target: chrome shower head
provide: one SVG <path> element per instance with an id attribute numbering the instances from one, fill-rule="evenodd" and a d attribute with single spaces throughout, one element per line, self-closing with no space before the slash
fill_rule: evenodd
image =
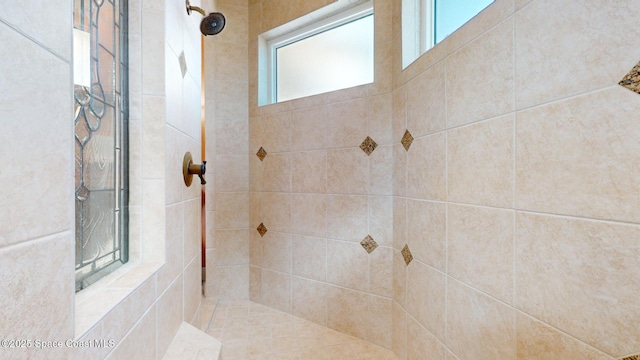
<path id="1" fill-rule="evenodd" d="M 207 15 L 204 10 L 196 6 L 191 6 L 189 0 L 186 0 L 186 9 L 188 14 L 191 15 L 191 11 L 195 11 L 199 13 L 204 16 L 204 19 L 201 21 L 200 28 L 201 33 L 206 36 L 209 35 L 215 35 L 222 31 L 226 23 L 226 20 L 223 14 L 219 12 L 214 12 Z"/>

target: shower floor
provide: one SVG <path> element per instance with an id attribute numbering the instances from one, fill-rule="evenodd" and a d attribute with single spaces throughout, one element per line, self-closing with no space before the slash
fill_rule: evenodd
<path id="1" fill-rule="evenodd" d="M 357 359 L 380 360 L 397 360 L 396 356 L 389 350 L 343 333 L 338 332 L 271 308 L 249 301 L 221 301 L 216 305 L 208 299 L 202 299 L 202 322 L 201 327 L 208 334 L 222 342 L 222 360 L 251 360 L 255 359 L 280 360 L 352 360 Z"/>

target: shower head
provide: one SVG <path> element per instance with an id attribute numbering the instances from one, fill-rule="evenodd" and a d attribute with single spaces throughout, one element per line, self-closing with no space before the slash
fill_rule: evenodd
<path id="1" fill-rule="evenodd" d="M 209 35 L 215 35 L 222 31 L 226 23 L 226 20 L 223 14 L 219 12 L 214 12 L 207 15 L 204 10 L 196 6 L 191 6 L 189 0 L 186 0 L 186 6 L 187 14 L 191 15 L 191 11 L 195 11 L 199 13 L 205 17 L 201 22 L 200 27 L 201 33 L 206 36 Z"/>
<path id="2" fill-rule="evenodd" d="M 215 35 L 222 31 L 225 26 L 226 20 L 223 14 L 219 12 L 212 12 L 202 20 L 200 26 L 200 30 L 204 36 L 211 35 Z"/>

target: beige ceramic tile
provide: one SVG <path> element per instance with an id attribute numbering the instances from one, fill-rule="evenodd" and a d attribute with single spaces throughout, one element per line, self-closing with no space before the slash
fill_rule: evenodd
<path id="1" fill-rule="evenodd" d="M 263 11 L 262 15 L 263 31 L 267 31 L 268 30 L 276 27 L 290 20 L 290 1 L 280 0 L 263 0 Z"/>
<path id="2" fill-rule="evenodd" d="M 322 281 L 326 281 L 326 239 L 294 235 L 292 246 L 293 257 L 292 262 L 293 274 L 307 278 Z"/>
<path id="3" fill-rule="evenodd" d="M 0 176 L 0 185 L 3 189 L 0 204 L 0 246 L 8 245 L 67 230 L 73 226 L 73 182 L 72 125 L 73 108 L 69 65 L 54 56 L 2 23 L 0 29 L 4 49 L 11 49 L 11 55 L 0 59 L 0 71 L 3 75 L 0 85 L 4 90 L 0 116 L 3 120 L 0 135 L 0 161 L 4 164 L 13 164 L 10 171 L 5 170 Z M 22 27 L 27 25 L 27 10 L 37 4 L 14 3 L 1 7 L 0 18 Z M 71 30 L 70 17 L 66 14 L 67 21 L 54 20 L 53 28 L 67 25 L 69 36 L 58 43 L 68 49 Z M 44 9 L 59 8 L 71 10 L 64 6 L 46 4 Z M 39 95 L 36 102 L 33 94 L 36 88 Z M 43 34 L 43 38 L 49 38 L 53 34 Z M 11 10 L 21 9 L 17 14 Z"/>
<path id="4" fill-rule="evenodd" d="M 373 295 L 369 295 L 368 300 L 367 314 L 369 323 L 367 335 L 364 339 L 371 343 L 361 342 L 351 343 L 352 347 L 356 350 L 360 357 L 372 356 L 374 358 L 385 355 L 379 347 L 375 347 L 370 344 L 374 344 L 386 348 L 391 348 L 392 342 L 392 298 Z"/>
<path id="5" fill-rule="evenodd" d="M 240 266 L 216 267 L 213 278 L 217 280 L 213 282 L 212 291 L 212 296 L 224 299 L 243 299 L 248 298 L 249 269 L 249 265 L 238 265 Z"/>
<path id="6" fill-rule="evenodd" d="M 285 193 L 263 193 L 261 206 L 262 210 L 262 218 L 261 222 L 266 226 L 267 230 L 286 232 L 291 232 L 291 215 L 292 203 L 291 194 Z M 259 225 L 257 224 L 251 224 L 253 230 Z"/>
<path id="7" fill-rule="evenodd" d="M 278 113 L 280 114 L 269 115 L 261 118 L 261 131 L 262 129 L 261 138 L 262 142 L 261 146 L 264 147 L 267 152 L 274 153 L 288 151 L 291 149 L 291 112 Z"/>
<path id="8" fill-rule="evenodd" d="M 359 99 L 342 102 L 332 104 L 326 108 L 326 116 L 325 120 L 328 125 L 327 144 L 330 148 L 339 147 L 350 147 L 359 146 L 362 141 L 368 136 L 367 131 L 367 125 L 368 103 L 367 99 Z"/>
<path id="9" fill-rule="evenodd" d="M 515 18 L 516 26 L 516 98 L 518 109 L 616 84 L 638 60 L 638 54 L 627 50 L 640 47 L 640 29 L 628 25 L 626 21 L 618 21 L 614 19 L 624 19 L 630 13 L 639 13 L 640 4 L 632 0 L 620 1 L 614 4 L 606 3 L 586 3 L 582 2 L 562 3 L 547 0 L 533 2 L 528 6 L 519 11 Z M 599 69 L 596 71 L 582 71 L 576 74 L 575 69 Z M 548 29 L 555 29 L 551 33 Z"/>
<path id="10" fill-rule="evenodd" d="M 327 229 L 326 210 L 327 207 L 325 195 L 309 194 L 292 194 L 292 234 L 320 237 L 322 238 L 326 236 Z"/>
<path id="11" fill-rule="evenodd" d="M 264 304 L 275 309 L 287 312 L 291 312 L 291 275 L 267 270 L 262 270 L 262 287 L 261 291 L 262 295 L 262 300 Z"/>
<path id="12" fill-rule="evenodd" d="M 341 241 L 327 240 L 327 281 L 333 284 L 361 291 L 369 291 L 369 256 L 359 243 L 354 243 Z"/>
<path id="13" fill-rule="evenodd" d="M 368 322 L 368 315 L 366 309 L 368 302 L 368 295 L 362 292 L 329 285 L 327 287 L 327 326 L 335 330 L 354 336 L 361 338 L 366 337 Z"/>
<path id="14" fill-rule="evenodd" d="M 404 360 L 407 358 L 407 319 L 406 312 L 398 303 L 394 301 L 392 305 L 392 346 L 391 348 L 397 357 L 398 358 Z"/>
<path id="15" fill-rule="evenodd" d="M 327 195 L 327 236 L 330 238 L 359 242 L 368 234 L 368 196 L 335 195 Z"/>
<path id="16" fill-rule="evenodd" d="M 10 326 L 3 326 L 4 336 L 8 339 L 40 339 L 47 340 L 72 338 L 74 323 L 72 312 L 74 304 L 73 274 L 71 266 L 61 267 L 60 264 L 73 264 L 73 250 L 72 245 L 73 233 L 67 232 L 54 236 L 9 247 L 5 247 L 0 250 L 0 260 L 3 265 L 0 271 L 0 276 L 3 280 L 3 295 L 0 301 L 3 309 L 4 324 L 14 324 Z M 34 259 L 39 259 L 37 266 L 34 266 Z M 51 324 L 60 324 L 52 327 Z"/>
<path id="17" fill-rule="evenodd" d="M 215 225 L 217 229 L 229 229 L 246 228 L 251 225 L 249 222 L 249 194 L 246 192 L 242 192 L 238 193 L 219 193 L 216 195 L 215 212 Z"/>
<path id="18" fill-rule="evenodd" d="M 441 62 L 422 73 L 412 80 L 407 85 L 407 127 L 414 137 L 426 135 L 446 128 L 446 120 L 447 112 L 445 97 L 445 63 Z"/>
<path id="19" fill-rule="evenodd" d="M 183 316 L 183 320 L 195 326 L 199 324 L 200 319 L 198 310 L 199 311 L 202 295 L 202 279 L 201 274 L 202 270 L 201 259 L 199 256 L 190 261 L 192 262 L 186 266 L 184 270 L 184 283 L 183 287 L 184 291 L 183 295 L 184 301 Z"/>
<path id="20" fill-rule="evenodd" d="M 248 157 L 245 155 L 230 155 L 226 156 L 218 155 L 215 160 L 215 186 L 216 192 L 229 192 L 248 191 L 249 186 L 248 173 Z"/>
<path id="21" fill-rule="evenodd" d="M 513 207 L 514 155 L 513 133 L 514 119 L 513 114 L 460 128 L 449 131 L 447 148 L 448 186 L 448 199 L 452 201 L 502 207 Z"/>
<path id="22" fill-rule="evenodd" d="M 209 140 L 210 141 L 215 140 L 215 153 L 222 155 L 236 155 L 246 153 L 247 149 L 249 126 L 246 116 L 227 114 L 222 110 L 217 110 L 215 118 L 215 124 L 208 123 L 208 126 L 213 126 L 215 129 L 215 137 Z"/>
<path id="23" fill-rule="evenodd" d="M 515 357 L 515 310 L 464 285 L 452 279 L 448 282 L 447 329 L 447 346 L 462 359 L 511 359 Z"/>
<path id="24" fill-rule="evenodd" d="M 440 341 L 444 342 L 445 332 L 445 316 L 446 282 L 445 275 L 421 263 L 420 261 L 415 260 L 410 263 L 407 269 L 407 312 L 413 317 L 432 334 L 437 337 Z"/>
<path id="25" fill-rule="evenodd" d="M 432 200 L 446 200 L 446 136 L 444 132 L 424 137 L 416 138 L 413 142 L 407 154 L 407 196 L 414 198 Z"/>
<path id="26" fill-rule="evenodd" d="M 142 226 L 142 253 L 145 257 L 145 261 L 161 261 L 164 257 L 164 228 L 157 225 L 165 221 L 165 210 L 163 197 L 165 185 L 164 181 L 148 180 L 143 180 L 143 187 Z M 193 249 L 190 245 L 185 243 L 185 250 L 189 250 L 188 255 L 193 255 Z M 186 203 L 183 204 L 184 211 L 192 211 Z M 191 232 L 195 229 L 190 229 Z"/>
<path id="27" fill-rule="evenodd" d="M 369 193 L 379 195 L 391 195 L 393 192 L 394 165 L 393 152 L 393 146 L 378 146 L 374 152 L 369 157 L 370 185 Z"/>
<path id="28" fill-rule="evenodd" d="M 308 152 L 302 152 L 292 153 L 292 192 L 298 192 L 324 193 L 326 190 L 327 156 L 325 151 L 310 151 Z"/>
<path id="29" fill-rule="evenodd" d="M 392 136 L 392 123 L 393 103 L 391 94 L 384 94 L 368 98 L 367 131 L 367 136 L 370 136 L 379 145 L 391 145 L 394 140 Z"/>
<path id="30" fill-rule="evenodd" d="M 329 150 L 327 153 L 327 193 L 348 194 L 367 194 L 369 187 L 369 165 L 368 156 L 359 148 L 352 148 L 348 149 Z M 365 138 L 364 135 L 358 144 Z"/>
<path id="31" fill-rule="evenodd" d="M 407 243 L 407 200 L 403 198 L 395 197 L 393 199 L 393 249 L 400 251 Z"/>
<path id="32" fill-rule="evenodd" d="M 323 283 L 305 279 L 294 276 L 292 282 L 292 314 L 320 325 L 326 325 L 326 310 L 327 306 L 326 289 L 326 285 Z"/>
<path id="33" fill-rule="evenodd" d="M 516 11 L 522 8 L 531 2 L 533 0 L 515 0 L 515 9 Z"/>
<path id="34" fill-rule="evenodd" d="M 400 252 L 400 251 L 394 249 L 393 258 L 393 298 L 401 307 L 406 307 L 406 303 L 407 295 L 406 291 L 407 287 L 407 266 Z"/>
<path id="35" fill-rule="evenodd" d="M 216 257 L 215 261 L 217 266 L 222 266 L 248 264 L 249 262 L 249 230 L 243 229 L 239 229 L 235 230 L 216 230 Z"/>
<path id="36" fill-rule="evenodd" d="M 307 150 L 322 149 L 326 147 L 326 124 L 327 120 L 325 110 L 325 106 L 322 105 L 299 110 L 292 112 L 291 119 L 291 150 Z"/>
<path id="37" fill-rule="evenodd" d="M 618 86 L 612 88 L 521 112 L 517 116 L 517 208 L 538 211 L 636 222 L 640 221 L 640 209 L 637 205 L 637 197 L 631 194 L 640 194 L 640 185 L 637 180 L 640 170 L 637 166 L 640 155 L 640 146 L 637 141 L 640 134 L 635 118 L 640 108 L 640 96 Z"/>
<path id="38" fill-rule="evenodd" d="M 268 269 L 285 273 L 291 273 L 292 261 L 292 243 L 291 234 L 282 233 L 273 231 L 268 231 L 263 238 L 262 236 L 263 250 L 263 259 L 262 266 Z"/>
<path id="39" fill-rule="evenodd" d="M 376 242 L 381 246 L 393 246 L 393 197 L 380 197 L 368 196 L 369 208 L 369 230 L 368 234 L 373 237 Z"/>
<path id="40" fill-rule="evenodd" d="M 370 291 L 370 292 L 377 295 L 388 297 L 393 296 L 393 249 L 389 247 L 384 247 L 378 246 L 369 256 Z"/>
<path id="41" fill-rule="evenodd" d="M 398 196 L 405 196 L 407 189 L 407 153 L 404 147 L 400 143 L 396 143 L 393 147 L 393 173 L 392 177 L 393 183 L 393 195 Z"/>
<path id="42" fill-rule="evenodd" d="M 262 269 L 258 267 L 251 265 L 249 271 L 249 300 L 257 302 L 262 302 L 262 298 L 261 291 L 262 281 L 261 277 L 262 273 Z"/>
<path id="43" fill-rule="evenodd" d="M 154 96 L 143 96 L 143 117 L 155 120 L 153 121 L 144 121 L 142 131 L 143 131 L 142 152 L 142 164 L 145 178 L 155 178 L 157 179 L 164 178 L 165 168 L 165 136 L 166 130 L 164 122 L 165 105 L 165 101 L 164 97 Z"/>
<path id="44" fill-rule="evenodd" d="M 392 128 L 393 142 L 395 143 L 399 142 L 407 128 L 407 86 L 405 86 L 394 89 L 392 96 L 393 107 L 392 111 Z"/>
<path id="45" fill-rule="evenodd" d="M 307 14 L 324 6 L 328 2 L 325 0 L 290 0 L 290 18 L 293 19 L 297 18 L 303 15 Z"/>
<path id="46" fill-rule="evenodd" d="M 248 31 L 249 27 L 248 18 L 248 8 L 245 4 L 234 1 L 232 4 L 223 4 L 222 1 L 217 0 L 213 2 L 216 4 L 215 10 L 224 13 L 226 20 L 226 25 L 224 31 L 215 36 L 215 41 L 228 44 L 235 44 L 235 45 L 248 43 Z"/>
<path id="47" fill-rule="evenodd" d="M 7 24 L 39 42 L 52 51 L 58 56 L 63 58 L 67 61 L 71 60 L 72 45 L 71 36 L 72 19 L 70 16 L 72 9 L 70 4 L 64 5 L 57 3 L 44 4 L 28 3 L 7 3 L 0 11 L 0 18 Z M 48 31 L 40 31 L 32 25 L 39 21 L 45 13 L 48 20 Z M 69 36 L 65 37 L 55 35 L 68 32 Z"/>
<path id="48" fill-rule="evenodd" d="M 639 317 L 640 301 L 637 295 L 640 290 L 640 269 L 637 265 L 637 259 L 640 253 L 637 240 L 640 236 L 640 230 L 637 226 L 519 213 L 517 217 L 517 249 L 516 254 L 517 274 L 517 304 L 520 309 L 551 325 L 584 341 L 588 344 L 617 357 L 636 351 L 640 346 L 640 340 L 632 334 L 640 333 L 640 325 L 631 319 Z"/>
<path id="49" fill-rule="evenodd" d="M 446 355 L 445 352 L 445 347 L 431 334 L 422 326 L 412 318 L 410 316 L 407 320 L 407 360 L 422 360 L 427 353 L 430 359 L 439 360 L 444 360 Z"/>
<path id="50" fill-rule="evenodd" d="M 112 360 L 119 359 L 136 359 L 155 358 L 157 351 L 156 345 L 157 335 L 157 313 L 155 305 L 138 321 L 126 338 L 121 342 L 117 346 L 110 354 L 107 358 Z"/>
<path id="51" fill-rule="evenodd" d="M 510 112 L 515 109 L 514 98 L 514 65 L 513 20 L 507 20 L 464 47 L 447 59 L 446 83 L 447 103 L 447 126 L 452 127 L 461 125 L 475 121 L 490 118 Z"/>
<path id="52" fill-rule="evenodd" d="M 447 258 L 448 274 L 453 277 L 495 297 L 507 303 L 512 304 L 514 295 L 514 222 L 515 216 L 514 211 L 486 208 L 464 206 L 449 204 L 448 209 L 448 225 Z M 416 253 L 412 246 L 414 257 Z"/>
<path id="53" fill-rule="evenodd" d="M 426 201 L 407 200 L 407 242 L 414 258 L 419 260 L 442 271 L 446 271 L 446 205 L 442 203 L 438 203 Z"/>
<path id="54" fill-rule="evenodd" d="M 568 336 L 522 313 L 518 313 L 517 318 L 517 359 L 537 360 L 550 359 L 574 359 L 597 360 L 613 360 L 613 358 L 608 356 L 576 339 Z"/>
<path id="55" fill-rule="evenodd" d="M 263 186 L 263 191 L 278 191 L 287 192 L 291 191 L 291 154 L 287 153 L 282 154 L 270 154 L 264 159 Z"/>
<path id="56" fill-rule="evenodd" d="M 144 94 L 151 95 L 162 95 L 166 92 L 165 83 L 165 48 L 164 39 L 156 34 L 160 32 L 164 33 L 164 15 L 162 12 L 150 11 L 145 11 L 142 15 L 142 29 L 141 38 L 144 39 L 141 44 L 142 46 L 142 67 L 144 70 L 142 73 L 142 89 Z"/>

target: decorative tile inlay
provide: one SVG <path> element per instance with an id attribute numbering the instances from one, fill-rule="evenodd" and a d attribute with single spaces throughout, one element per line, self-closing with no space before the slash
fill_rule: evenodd
<path id="1" fill-rule="evenodd" d="M 372 139 L 368 136 L 367 136 L 360 146 L 361 149 L 368 155 L 369 155 L 377 148 L 378 144 Z"/>
<path id="2" fill-rule="evenodd" d="M 618 84 L 631 90 L 639 94 L 640 94 L 640 62 L 637 63 L 629 73 L 624 76 L 624 77 Z"/>
<path id="3" fill-rule="evenodd" d="M 629 357 L 622 358 L 619 360 L 640 360 L 640 354 L 636 354 L 638 355 L 629 356 Z"/>
<path id="4" fill-rule="evenodd" d="M 263 161 L 267 154 L 263 147 L 261 147 L 256 154 L 261 161 Z"/>
<path id="5" fill-rule="evenodd" d="M 262 238 L 267 231 L 267 230 L 266 226 L 262 223 L 260 223 L 260 224 L 257 228 L 257 230 L 261 236 Z"/>
<path id="6" fill-rule="evenodd" d="M 365 250 L 369 253 L 372 253 L 378 246 L 377 242 L 369 235 L 367 235 L 360 243 Z"/>
<path id="7" fill-rule="evenodd" d="M 409 265 L 409 264 L 413 259 L 413 257 L 411 253 L 407 244 L 406 244 L 401 251 L 401 253 L 404 259 L 407 266 Z"/>
<path id="8" fill-rule="evenodd" d="M 406 130 L 405 133 L 402 138 L 401 142 L 406 151 L 408 151 L 414 139 L 409 130 Z"/>

